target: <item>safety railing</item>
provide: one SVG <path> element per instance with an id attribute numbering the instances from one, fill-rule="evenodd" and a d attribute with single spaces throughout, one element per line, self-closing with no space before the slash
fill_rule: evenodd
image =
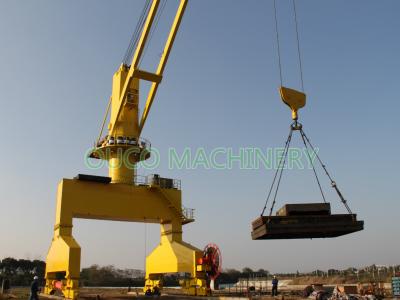
<path id="1" fill-rule="evenodd" d="M 140 175 L 136 175 L 134 178 L 134 184 L 138 186 L 141 186 L 148 185 L 147 182 L 147 177 L 145 176 Z"/>
<path id="2" fill-rule="evenodd" d="M 138 186 L 147 186 L 156 185 L 162 188 L 176 189 L 180 190 L 181 188 L 181 181 L 177 179 L 172 179 L 160 177 L 158 174 L 154 174 L 146 176 L 140 175 L 136 175 L 134 178 L 134 184 Z M 194 209 L 182 206 L 181 212 L 182 218 L 189 221 L 194 220 Z"/>
<path id="3" fill-rule="evenodd" d="M 136 175 L 134 178 L 134 184 L 137 185 L 146 185 L 148 186 L 153 185 L 157 185 L 162 188 L 167 188 L 180 190 L 181 188 L 181 180 L 177 179 L 164 178 L 159 176 L 158 174 L 153 174 L 146 176 L 140 175 Z"/>
<path id="4" fill-rule="evenodd" d="M 134 146 L 151 151 L 151 145 L 150 141 L 142 137 L 138 138 L 118 135 L 119 136 L 108 136 L 108 135 L 103 138 L 97 143 L 95 143 L 95 147 L 97 148 L 101 147 L 118 145 L 125 146 Z"/>
<path id="5" fill-rule="evenodd" d="M 184 217 L 184 218 L 192 220 L 194 219 L 194 209 L 192 208 L 188 208 L 183 206 L 182 209 L 182 214 Z"/>

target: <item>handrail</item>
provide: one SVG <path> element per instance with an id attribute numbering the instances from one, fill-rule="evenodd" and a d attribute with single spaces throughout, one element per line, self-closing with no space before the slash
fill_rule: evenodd
<path id="1" fill-rule="evenodd" d="M 117 135 L 111 136 L 107 135 L 93 146 L 96 148 L 107 146 L 120 145 L 138 146 L 141 148 L 146 149 L 150 151 L 151 149 L 151 143 L 148 139 L 140 137 L 139 138 L 127 136 Z"/>
<path id="2" fill-rule="evenodd" d="M 194 210 L 196 209 L 190 208 L 189 208 L 182 206 L 182 216 L 183 214 L 184 218 L 189 219 L 194 219 Z"/>
<path id="3" fill-rule="evenodd" d="M 134 184 L 137 185 L 148 185 L 146 186 L 156 185 L 160 186 L 162 188 L 171 188 L 179 190 L 181 190 L 181 180 L 177 179 L 172 179 L 160 177 L 159 176 L 158 174 L 151 174 L 147 176 L 140 175 L 136 175 L 134 178 Z"/>
<path id="4" fill-rule="evenodd" d="M 134 178 L 134 184 L 137 186 L 149 186 L 156 185 L 160 187 L 161 188 L 170 188 L 180 190 L 181 188 L 181 180 L 177 179 L 173 179 L 158 177 L 160 176 L 156 174 L 152 174 L 147 176 L 141 175 L 136 175 Z M 182 205 L 181 210 L 182 219 L 189 220 L 194 220 L 194 210 L 193 208 L 189 208 Z"/>

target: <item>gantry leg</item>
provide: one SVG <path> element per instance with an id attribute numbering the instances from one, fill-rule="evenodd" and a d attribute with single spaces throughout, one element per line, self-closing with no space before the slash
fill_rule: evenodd
<path id="1" fill-rule="evenodd" d="M 161 238 L 160 245 L 153 250 L 146 259 L 146 281 L 144 291 L 154 291 L 162 288 L 162 277 L 163 273 L 176 273 L 181 272 L 190 274 L 190 278 L 182 280 L 180 283 L 185 292 L 190 295 L 200 295 L 204 296 L 210 294 L 210 290 L 207 285 L 206 274 L 201 268 L 202 266 L 197 263 L 203 257 L 203 252 L 199 249 L 182 241 L 182 224 L 179 222 L 171 222 L 173 223 L 161 224 Z"/>
<path id="2" fill-rule="evenodd" d="M 45 276 L 46 282 L 44 290 L 44 293 L 49 295 L 54 294 L 56 290 L 61 290 L 66 298 L 75 299 L 78 297 L 78 282 L 80 275 L 80 262 L 81 250 L 79 245 L 72 236 L 72 214 L 62 214 L 63 209 L 62 184 L 60 184 L 57 195 L 57 207 L 56 224 L 54 230 L 54 235 L 52 241 L 46 260 L 46 269 Z"/>
<path id="3" fill-rule="evenodd" d="M 76 299 L 78 295 L 78 283 L 80 272 L 80 248 L 79 246 L 72 236 L 63 236 L 55 234 L 46 261 L 46 273 L 45 277 L 46 281 L 44 293 L 52 295 L 57 289 L 61 289 L 61 290 L 66 298 Z M 61 285 L 56 284 L 61 281 Z"/>

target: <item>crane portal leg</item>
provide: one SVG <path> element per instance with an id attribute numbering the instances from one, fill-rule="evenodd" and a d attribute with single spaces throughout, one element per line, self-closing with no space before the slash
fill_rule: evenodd
<path id="1" fill-rule="evenodd" d="M 65 297 L 71 299 L 76 299 L 78 296 L 78 290 L 79 286 L 78 284 L 80 272 L 80 254 L 81 250 L 80 247 L 71 235 L 59 235 L 56 231 L 46 260 L 46 273 L 45 277 L 46 281 L 44 290 L 45 294 L 53 295 L 56 290 L 61 290 Z"/>
<path id="2" fill-rule="evenodd" d="M 161 237 L 160 244 L 146 257 L 146 279 L 144 291 L 153 293 L 162 288 L 163 282 L 163 274 L 168 273 L 186 273 L 191 275 L 180 281 L 181 286 L 187 294 L 192 295 L 206 296 L 210 294 L 210 290 L 207 285 L 206 274 L 202 267 L 198 262 L 203 256 L 203 252 L 199 249 L 189 244 L 182 241 L 182 224 L 179 219 L 170 223 L 161 224 Z"/>
<path id="3" fill-rule="evenodd" d="M 62 200 L 62 184 L 60 184 L 57 194 L 56 224 L 54 228 L 54 234 L 46 260 L 45 283 L 44 293 L 50 295 L 54 294 L 59 289 L 67 299 L 76 299 L 78 295 L 80 271 L 80 265 L 81 249 L 79 245 L 72 236 L 72 214 L 67 214 L 63 213 Z"/>

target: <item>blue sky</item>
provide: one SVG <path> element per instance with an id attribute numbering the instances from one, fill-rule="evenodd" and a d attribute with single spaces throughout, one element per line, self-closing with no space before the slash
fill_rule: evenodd
<path id="1" fill-rule="evenodd" d="M 272 1 L 192 0 L 189 4 L 159 91 L 143 133 L 160 152 L 161 162 L 158 169 L 146 172 L 182 180 L 184 205 L 196 209 L 196 222 L 184 227 L 184 239 L 200 248 L 213 241 L 221 247 L 225 267 L 243 267 L 262 268 L 277 272 L 334 268 L 380 264 L 399 264 L 398 215 L 400 205 L 397 188 L 400 145 L 397 132 L 400 40 L 399 1 L 328 1 L 306 0 L 297 2 L 305 88 L 308 98 L 307 106 L 299 113 L 302 123 L 352 207 L 365 222 L 365 231 L 335 239 L 280 241 L 251 241 L 250 222 L 260 213 L 273 173 L 270 169 L 242 170 L 237 166 L 229 170 L 181 170 L 168 168 L 168 149 L 174 147 L 179 154 L 187 147 L 194 151 L 202 146 L 209 154 L 215 147 L 258 147 L 262 149 L 281 147 L 287 135 L 291 112 L 281 102 L 277 90 L 279 83 Z M 45 258 L 51 240 L 55 214 L 55 194 L 58 181 L 82 173 L 107 174 L 106 169 L 91 171 L 85 167 L 84 153 L 92 144 L 98 132 L 111 89 L 111 78 L 121 61 L 145 1 L 1 1 L 0 5 L 0 99 L 2 106 L 0 114 L 3 145 L 0 149 L 1 166 L 0 257 Z M 137 224 L 83 220 L 74 220 L 74 235 L 82 247 L 82 265 L 98 264 L 122 267 L 143 268 L 145 247 L 148 251 L 158 244 L 158 225 L 149 225 Z M 278 5 L 284 84 L 294 88 L 300 88 L 291 1 L 281 0 Z M 292 170 L 284 175 L 277 207 L 287 202 L 319 202 L 320 197 L 310 170 Z M 160 53 L 168 19 L 174 8 L 174 0 L 169 0 L 165 12 L 146 55 L 145 66 L 151 66 Z M 344 211 L 329 187 L 329 182 L 322 176 L 324 187 L 336 213 Z M 301 146 L 298 137 L 293 146 Z"/>

